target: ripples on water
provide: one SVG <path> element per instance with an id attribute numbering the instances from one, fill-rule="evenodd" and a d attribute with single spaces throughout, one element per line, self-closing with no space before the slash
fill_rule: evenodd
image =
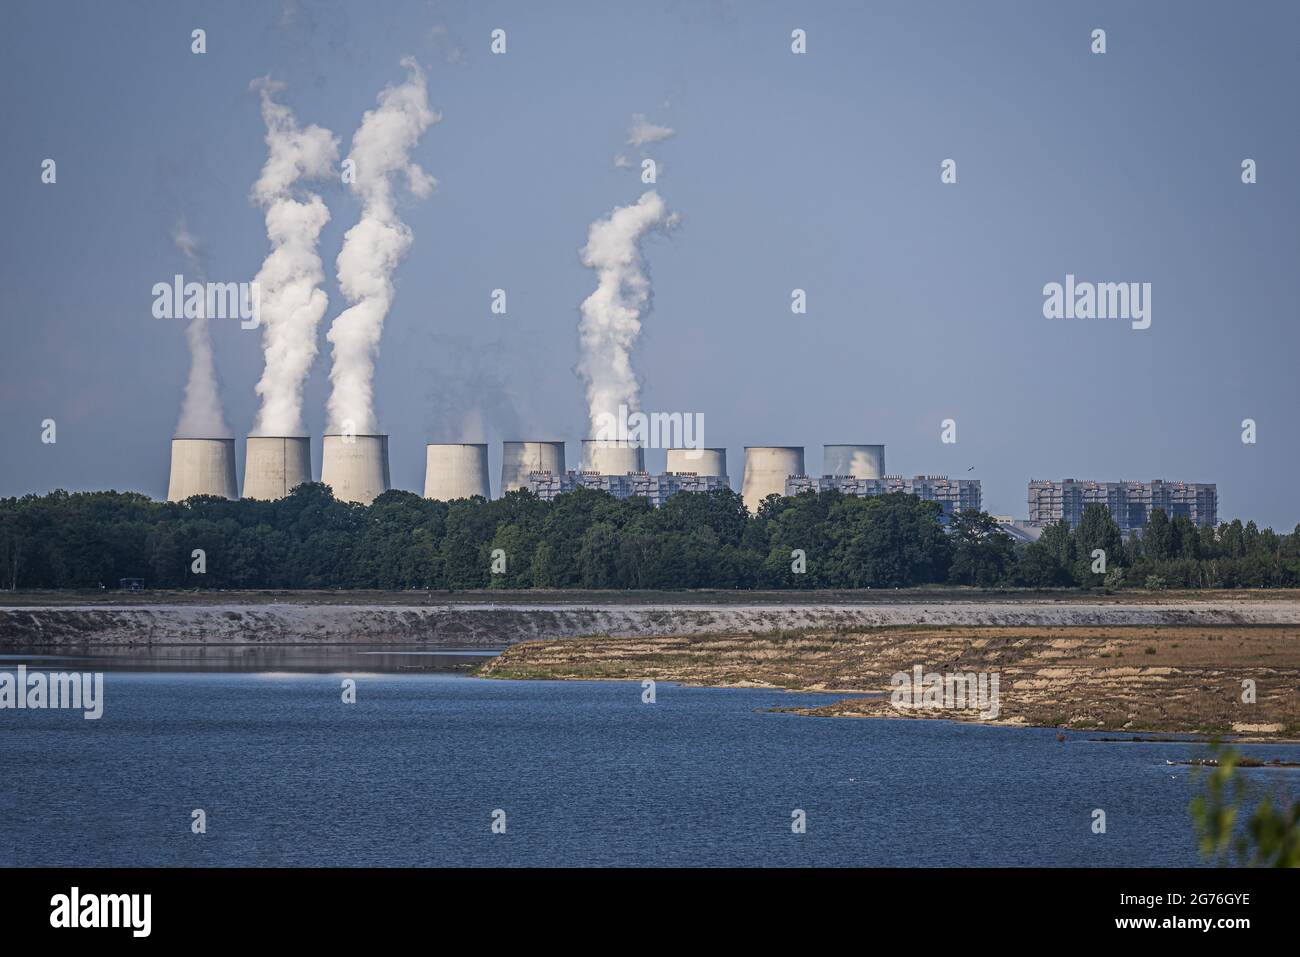
<path id="1" fill-rule="evenodd" d="M 659 684 L 656 705 L 642 704 L 639 683 L 498 681 L 395 668 L 464 666 L 471 657 L 363 655 L 302 659 L 273 652 L 257 662 L 210 658 L 199 673 L 192 661 L 130 661 L 105 676 L 105 717 L 87 722 L 79 712 L 0 711 L 0 865 L 1064 865 L 1188 865 L 1198 863 L 1187 811 L 1197 774 L 1164 762 L 1204 753 L 1194 744 L 1090 744 L 1077 734 L 1060 744 L 1055 733 L 915 720 L 813 719 L 763 710 L 828 700 L 823 696 L 750 689 L 698 689 Z M 1257 770 L 1247 779 L 1294 798 L 1300 790 L 1298 771 Z M 1251 756 L 1296 758 L 1300 747 L 1245 746 Z M 103 668 L 86 662 L 26 659 L 43 670 Z M 357 704 L 341 703 L 341 678 L 357 677 Z M 207 811 L 208 834 L 189 832 L 193 808 Z M 1091 833 L 1093 808 L 1106 810 L 1107 834 Z M 807 813 L 807 834 L 791 834 L 791 811 Z M 492 811 L 506 810 L 507 834 L 491 833 Z"/>

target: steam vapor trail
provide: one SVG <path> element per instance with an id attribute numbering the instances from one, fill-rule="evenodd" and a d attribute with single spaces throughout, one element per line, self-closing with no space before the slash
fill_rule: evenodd
<path id="1" fill-rule="evenodd" d="M 233 434 L 224 415 L 214 360 L 211 333 L 204 311 L 204 306 L 200 304 L 198 316 L 191 320 L 186 332 L 191 361 L 180 417 L 175 434 L 179 438 L 232 438 Z M 200 242 L 188 229 L 183 219 L 173 229 L 172 237 L 174 245 L 181 251 L 187 261 L 188 269 L 197 276 L 198 281 L 207 282 Z"/>
<path id="2" fill-rule="evenodd" d="M 601 414 L 615 415 L 622 404 L 632 411 L 639 411 L 639 382 L 631 364 L 631 350 L 641 330 L 641 318 L 649 304 L 651 291 L 640 248 L 641 239 L 652 229 L 670 229 L 676 222 L 676 214 L 669 214 L 661 197 L 653 190 L 645 192 L 635 204 L 617 208 L 591 225 L 586 246 L 581 251 L 582 264 L 597 271 L 597 289 L 582 303 L 579 330 L 581 356 L 576 370 L 585 379 L 592 436 L 598 433 Z"/>
<path id="3" fill-rule="evenodd" d="M 383 325 L 393 300 L 392 272 L 411 246 L 412 232 L 398 217 L 393 199 L 393 178 L 404 173 L 409 190 L 418 197 L 425 197 L 436 187 L 436 181 L 408 156 L 427 128 L 442 118 L 428 106 L 425 76 L 414 59 L 409 57 L 401 61 L 409 76 L 401 86 L 387 86 L 378 96 L 378 108 L 366 112 L 353 140 L 349 158 L 355 163 L 354 189 L 364 204 L 359 221 L 346 234 L 336 263 L 341 290 L 351 305 L 335 319 L 326 338 L 333 344 L 332 391 L 328 401 L 329 432 L 376 433 L 377 423 L 373 407 L 373 370 Z"/>
<path id="4" fill-rule="evenodd" d="M 272 249 L 255 278 L 260 290 L 265 367 L 256 389 L 262 400 L 252 435 L 295 436 L 306 434 L 302 414 L 304 382 L 317 352 L 316 331 L 329 300 L 321 286 L 324 276 L 316 243 L 331 215 L 319 195 L 308 192 L 302 202 L 294 198 L 293 189 L 299 179 L 319 179 L 328 176 L 338 156 L 338 141 L 330 131 L 313 124 L 301 130 L 291 109 L 273 99 L 284 86 L 266 79 L 255 80 L 252 87 L 260 89 L 262 114 L 267 130 L 268 157 L 251 196 L 264 209 L 267 233 Z"/>

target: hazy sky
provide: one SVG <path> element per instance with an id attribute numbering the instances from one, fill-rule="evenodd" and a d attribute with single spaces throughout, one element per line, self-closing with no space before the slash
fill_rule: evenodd
<path id="1" fill-rule="evenodd" d="M 423 201 L 399 193 L 400 214 L 414 232 L 378 358 L 375 405 L 390 442 L 394 486 L 421 489 L 425 441 L 490 440 L 495 488 L 502 438 L 566 438 L 572 463 L 587 429 L 583 385 L 576 376 L 578 307 L 595 283 L 578 258 L 591 221 L 642 194 L 639 170 L 614 168 L 636 112 L 677 132 L 652 148 L 661 165 L 658 190 L 682 224 L 644 245 L 654 298 L 635 357 L 646 410 L 704 413 L 706 445 L 729 446 L 733 485 L 739 487 L 743 445 L 806 445 L 809 472 L 820 472 L 822 443 L 885 443 L 888 471 L 982 478 L 987 510 L 1023 516 L 1029 478 L 1164 479 L 1219 483 L 1221 514 L 1291 529 L 1300 519 L 1296 282 L 1300 223 L 1300 7 L 1292 3 L 337 3 L 74 3 L 6 2 L 0 39 L 0 88 L 5 144 L 0 156 L 0 494 L 114 488 L 162 496 L 189 361 L 183 322 L 153 319 L 151 286 L 188 269 L 172 238 L 179 221 L 202 245 L 211 280 L 251 281 L 269 250 L 261 211 L 248 197 L 267 155 L 254 78 L 271 75 L 301 122 L 327 126 L 347 145 L 381 88 L 405 78 L 398 60 L 412 54 L 428 73 L 430 106 L 442 114 L 412 154 L 439 186 Z M 1043 286 L 1070 274 L 1087 281 L 1152 283 L 1152 324 L 1043 318 Z M 330 300 L 305 400 L 317 471 L 330 361 L 324 330 L 344 306 L 333 262 L 360 205 L 336 180 L 319 188 L 333 216 L 320 240 Z M 215 322 L 215 358 L 241 465 L 263 364 L 261 332 Z M 807 289 L 808 315 L 790 313 L 791 289 Z M 492 289 L 508 291 L 508 315 L 490 313 Z M 1258 184 L 1241 184 L 1241 160 L 1257 160 Z M 492 29 L 507 30 L 507 54 L 489 52 Z M 807 54 L 790 53 L 792 29 L 807 30 Z M 1107 30 L 1107 53 L 1090 53 L 1092 29 Z M 207 53 L 190 53 L 193 28 L 207 30 Z M 1257 420 L 1258 443 L 1242 444 L 1242 419 Z M 940 163 L 956 160 L 957 184 L 940 183 Z M 957 420 L 957 443 L 939 441 L 943 419 Z M 43 159 L 57 160 L 57 184 L 41 183 Z M 57 421 L 57 443 L 41 443 L 41 420 Z M 663 451 L 648 452 L 650 470 L 662 470 Z"/>

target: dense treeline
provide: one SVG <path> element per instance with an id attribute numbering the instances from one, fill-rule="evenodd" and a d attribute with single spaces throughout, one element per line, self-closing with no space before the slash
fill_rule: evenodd
<path id="1" fill-rule="evenodd" d="M 769 499 L 752 518 L 734 491 L 676 495 L 657 510 L 642 498 L 615 499 L 606 493 L 581 489 L 544 503 L 528 492 L 513 492 L 498 500 L 430 501 L 405 491 L 389 491 L 367 507 L 336 501 L 324 485 L 312 484 L 275 503 L 197 497 L 184 504 L 156 502 L 134 493 L 55 493 L 0 500 L 0 583 L 7 588 L 114 588 L 121 578 L 142 578 L 148 587 L 453 589 L 498 588 L 668 589 L 683 588 L 887 588 L 946 583 L 999 587 L 1271 587 L 1300 585 L 1300 530 L 1285 536 L 1237 522 L 1206 530 L 1156 512 L 1144 540 L 1123 540 L 1105 508 L 1092 506 L 1074 533 L 1062 522 L 1031 545 L 1014 545 L 986 513 L 964 513 L 945 530 L 938 506 L 904 494 L 862 498 L 831 492 Z M 1097 571 L 1096 549 L 1106 552 L 1105 571 Z"/>
<path id="2" fill-rule="evenodd" d="M 1078 528 L 1072 534 L 1064 521 L 1047 527 L 1038 541 L 1024 548 L 1017 576 L 1023 584 L 1037 586 L 1103 583 L 1111 587 L 1185 588 L 1294 587 L 1300 584 L 1300 525 L 1290 534 L 1278 534 L 1269 529 L 1260 530 L 1252 520 L 1244 525 L 1238 520 L 1211 528 L 1195 526 L 1183 515 L 1170 520 L 1161 509 L 1153 510 L 1143 536 L 1121 540 L 1119 530 L 1104 506 L 1088 506 Z M 1109 557 L 1105 574 L 1092 573 L 1093 549 L 1103 549 Z"/>

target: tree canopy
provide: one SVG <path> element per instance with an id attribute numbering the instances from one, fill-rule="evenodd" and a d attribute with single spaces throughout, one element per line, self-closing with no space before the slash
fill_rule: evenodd
<path id="1" fill-rule="evenodd" d="M 1300 529 L 1284 535 L 1237 522 L 1205 529 L 1155 511 L 1146 538 L 1124 541 L 1105 507 L 1089 508 L 1076 531 L 1058 522 L 1031 545 L 1015 545 L 990 516 L 980 512 L 957 513 L 945 527 L 939 506 L 902 493 L 863 498 L 831 491 L 769 498 L 753 517 L 733 490 L 675 494 L 659 509 L 640 497 L 617 499 L 605 492 L 581 488 L 544 502 L 528 491 L 514 491 L 497 500 L 434 501 L 394 489 L 364 506 L 337 501 L 325 485 L 302 485 L 285 498 L 271 502 L 197 497 L 182 503 L 156 502 L 134 492 L 67 493 L 0 499 L 0 588 L 114 588 L 121 578 L 139 578 L 157 588 L 596 589 L 742 589 L 889 588 L 948 583 L 986 587 L 1140 587 L 1154 582 L 1173 587 L 1274 587 L 1300 584 Z M 1106 554 L 1106 574 L 1094 571 L 1098 549 Z"/>

